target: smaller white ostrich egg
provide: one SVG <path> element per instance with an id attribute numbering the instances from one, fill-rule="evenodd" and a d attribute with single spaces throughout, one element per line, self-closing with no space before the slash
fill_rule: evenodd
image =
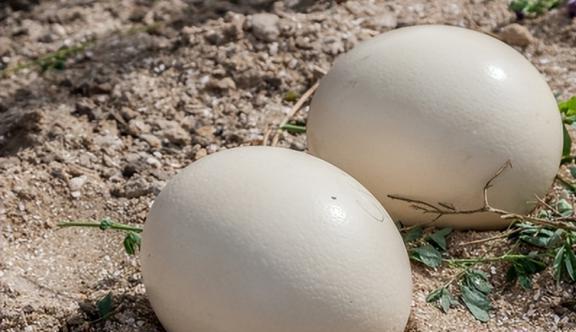
<path id="1" fill-rule="evenodd" d="M 338 168 L 310 155 L 285 149 L 266 147 L 245 147 L 216 153 L 200 160 L 183 170 L 170 181 L 154 202 L 144 229 L 141 255 L 145 288 L 153 308 L 164 327 L 171 332 L 200 331 L 205 332 L 399 332 L 404 330 L 409 315 L 411 302 L 411 270 L 403 242 L 393 222 L 381 205 L 363 186 Z"/>
<path id="2" fill-rule="evenodd" d="M 405 224 L 427 223 L 437 216 L 413 209 L 407 202 L 389 199 L 390 194 L 435 204 L 442 203 L 450 204 L 459 210 L 474 210 L 483 207 L 483 186 L 509 160 L 513 166 L 495 179 L 487 195 L 491 206 L 517 213 L 529 213 L 537 197 L 545 195 L 552 183 L 560 162 L 563 141 L 562 124 L 555 99 L 545 80 L 530 62 L 514 49 L 490 36 L 467 29 L 445 26 L 417 26 L 391 31 L 362 43 L 336 60 L 334 66 L 322 80 L 311 105 L 307 128 L 309 148 L 311 153 L 337 166 L 353 176 L 374 194 L 395 219 Z M 443 216 L 436 223 L 466 229 L 490 229 L 503 227 L 507 224 L 494 213 Z"/>

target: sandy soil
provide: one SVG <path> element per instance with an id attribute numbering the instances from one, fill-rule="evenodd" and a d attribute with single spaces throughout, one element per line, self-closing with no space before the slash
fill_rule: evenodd
<path id="1" fill-rule="evenodd" d="M 168 178 L 196 159 L 225 148 L 260 144 L 267 129 L 280 121 L 294 102 L 288 97 L 305 92 L 330 66 L 335 57 L 371 36 L 401 26 L 429 23 L 458 25 L 501 36 L 529 58 L 546 77 L 555 94 L 563 98 L 576 94 L 576 20 L 570 20 L 562 8 L 510 27 L 516 20 L 504 0 L 415 0 L 397 1 L 371 0 L 335 2 L 291 1 L 293 8 L 280 2 L 264 8 L 221 1 L 82 0 L 64 1 L 13 0 L 0 2 L 0 68 L 10 68 L 0 85 L 0 221 L 2 226 L 0 272 L 0 331 L 163 331 L 146 300 L 137 258 L 128 257 L 122 250 L 121 235 L 93 230 L 57 229 L 58 221 L 70 219 L 97 219 L 108 216 L 127 223 L 143 224 L 149 206 Z M 498 290 L 493 296 L 495 307 L 489 324 L 476 322 L 461 306 L 446 314 L 425 303 L 425 295 L 453 272 L 449 270 L 431 271 L 414 264 L 414 303 L 408 331 L 576 331 L 575 285 L 554 283 L 549 270 L 537 275 L 532 292 L 503 286 L 501 270 L 490 270 Z M 65 46 L 80 46 L 84 48 L 64 61 L 64 70 L 40 70 L 35 66 L 12 69 Z M 481 247 L 458 247 L 459 243 L 487 235 L 474 232 L 460 232 L 451 237 L 452 253 L 464 255 L 503 250 L 501 242 Z M 94 316 L 93 302 L 112 291 L 116 310 L 110 321 L 89 323 Z M 284 134 L 279 145 L 305 151 L 305 135 Z M 273 13 L 272 24 L 253 15 L 262 12 Z M 295 120 L 306 120 L 305 110 Z"/>

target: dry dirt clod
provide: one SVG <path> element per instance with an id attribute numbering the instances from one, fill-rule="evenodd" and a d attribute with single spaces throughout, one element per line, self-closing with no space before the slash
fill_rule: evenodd
<path id="1" fill-rule="evenodd" d="M 251 19 L 251 24 L 252 32 L 256 38 L 266 42 L 271 42 L 277 40 L 280 34 L 279 25 L 279 17 L 276 15 L 268 13 L 260 13 L 252 16 Z"/>
<path id="2" fill-rule="evenodd" d="M 133 198 L 137 198 L 146 195 L 152 191 L 152 187 L 149 182 L 147 182 L 144 178 L 139 176 L 135 176 L 126 182 L 124 186 L 119 186 L 114 188 L 111 193 L 116 196 L 120 197 Z"/>
<path id="3" fill-rule="evenodd" d="M 75 177 L 69 180 L 69 189 L 73 192 L 80 191 L 87 181 L 88 179 L 89 178 L 85 175 L 80 175 L 82 176 Z"/>
<path id="4" fill-rule="evenodd" d="M 120 110 L 120 115 L 127 121 L 128 121 L 135 118 L 139 116 L 138 112 L 130 108 L 126 107 L 122 107 Z"/>
<path id="5" fill-rule="evenodd" d="M 503 27 L 499 33 L 499 37 L 505 42 L 511 45 L 525 47 L 529 45 L 535 41 L 535 39 L 531 33 L 526 27 L 521 25 L 517 23 L 514 23 Z"/>
<path id="6" fill-rule="evenodd" d="M 231 90 L 236 89 L 236 85 L 234 81 L 231 78 L 227 77 L 226 78 L 220 79 L 213 79 L 208 82 L 207 87 L 210 89 L 221 91 L 227 91 Z"/>
<path id="7" fill-rule="evenodd" d="M 158 123 L 162 129 L 160 133 L 163 137 L 171 143 L 177 145 L 183 145 L 187 143 L 190 139 L 189 133 L 184 129 L 175 121 L 164 120 Z"/>
<path id="8" fill-rule="evenodd" d="M 388 30 L 396 28 L 398 24 L 396 15 L 391 12 L 386 12 L 376 16 L 368 19 L 365 24 L 366 27 L 377 31 Z"/>
<path id="9" fill-rule="evenodd" d="M 150 134 L 142 134 L 138 137 L 148 143 L 150 147 L 156 149 L 161 147 L 162 145 L 161 141 L 157 136 Z"/>
<path id="10" fill-rule="evenodd" d="M 128 123 L 128 127 L 127 129 L 129 134 L 130 134 L 137 137 L 144 133 L 149 133 L 151 128 L 143 121 L 139 119 L 133 119 Z"/>

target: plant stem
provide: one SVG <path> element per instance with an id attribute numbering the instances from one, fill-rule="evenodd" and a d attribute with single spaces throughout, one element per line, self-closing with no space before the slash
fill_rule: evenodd
<path id="1" fill-rule="evenodd" d="M 276 146 L 279 140 L 280 135 L 282 131 L 282 129 L 288 122 L 304 105 L 308 99 L 312 96 L 319 86 L 319 82 L 317 82 L 307 90 L 294 105 L 290 111 L 283 119 L 280 123 L 272 139 L 271 146 Z M 263 145 L 267 145 L 267 141 L 265 141 Z"/>
<path id="2" fill-rule="evenodd" d="M 101 228 L 101 223 L 83 222 L 60 222 L 57 226 L 62 228 L 71 227 L 84 227 Z M 108 228 L 116 230 L 133 232 L 140 233 L 144 230 L 142 228 L 136 227 L 131 226 L 119 223 L 110 222 Z"/>
<path id="3" fill-rule="evenodd" d="M 459 210 L 445 204 L 438 204 L 439 206 L 433 204 L 422 200 L 415 199 L 394 195 L 387 195 L 391 199 L 403 201 L 410 204 L 411 207 L 425 214 L 432 214 L 436 216 L 434 221 L 445 215 L 459 215 L 474 214 L 488 212 L 500 215 L 500 218 L 513 221 L 525 221 L 530 222 L 536 225 L 547 227 L 554 229 L 562 229 L 576 232 L 576 225 L 562 221 L 557 218 L 553 220 L 549 220 L 526 215 L 522 215 L 515 213 L 492 207 L 489 203 L 488 198 L 488 189 L 492 186 L 492 182 L 508 168 L 512 167 L 511 161 L 507 161 L 485 184 L 483 189 L 484 195 L 484 204 L 480 208 L 465 210 Z M 564 184 L 574 188 L 574 186 L 568 183 L 563 179 L 557 176 L 558 179 Z M 576 188 L 572 190 L 576 191 Z"/>
<path id="4" fill-rule="evenodd" d="M 475 244 L 479 244 L 496 240 L 504 238 L 506 238 L 511 235 L 517 233 L 521 231 L 520 229 L 514 229 L 498 235 L 491 237 L 481 239 L 467 242 L 460 243 L 459 245 L 462 246 L 470 245 Z"/>
<path id="5" fill-rule="evenodd" d="M 304 126 L 295 125 L 291 124 L 286 124 L 281 127 L 281 128 L 290 132 L 297 133 L 305 133 L 306 131 L 306 127 Z"/>
<path id="6" fill-rule="evenodd" d="M 453 283 L 458 280 L 465 274 L 466 274 L 469 269 L 470 268 L 466 268 L 464 269 L 458 273 L 444 284 L 443 287 L 443 288 L 447 288 L 448 287 Z"/>
<path id="7" fill-rule="evenodd" d="M 501 256 L 493 257 L 466 258 L 458 259 L 444 259 L 447 263 L 452 265 L 465 264 L 469 264 L 484 263 L 500 261 L 512 261 L 528 257 L 529 256 L 523 255 L 506 254 Z"/>

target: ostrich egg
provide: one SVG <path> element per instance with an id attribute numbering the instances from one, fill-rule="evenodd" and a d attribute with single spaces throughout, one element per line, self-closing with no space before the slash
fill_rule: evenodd
<path id="1" fill-rule="evenodd" d="M 490 206 L 516 213 L 528 213 L 533 209 L 536 197 L 545 195 L 552 183 L 560 162 L 563 140 L 562 123 L 555 99 L 545 80 L 530 62 L 514 49 L 490 36 L 462 28 L 432 25 L 403 28 L 386 33 L 362 43 L 337 59 L 333 67 L 321 81 L 319 89 L 312 101 L 307 128 L 308 143 L 311 153 L 339 167 L 354 177 L 377 197 L 394 219 L 408 225 L 428 223 L 437 215 L 417 211 L 404 201 L 392 200 L 390 194 L 437 204 L 451 205 L 459 210 L 473 210 L 483 206 L 483 186 L 509 160 L 512 166 L 495 179 L 487 194 Z M 508 224 L 497 215 L 488 213 L 444 215 L 435 223 L 462 229 L 497 229 Z"/>
<path id="2" fill-rule="evenodd" d="M 170 181 L 154 202 L 143 231 L 142 263 L 144 284 L 152 306 L 162 324 L 169 332 L 364 332 L 403 331 L 409 315 L 411 303 L 411 271 L 405 247 L 396 227 L 379 202 L 359 183 L 341 170 L 311 155 L 286 149 L 266 147 L 246 147 L 222 151 L 199 160 L 183 170 Z"/>

